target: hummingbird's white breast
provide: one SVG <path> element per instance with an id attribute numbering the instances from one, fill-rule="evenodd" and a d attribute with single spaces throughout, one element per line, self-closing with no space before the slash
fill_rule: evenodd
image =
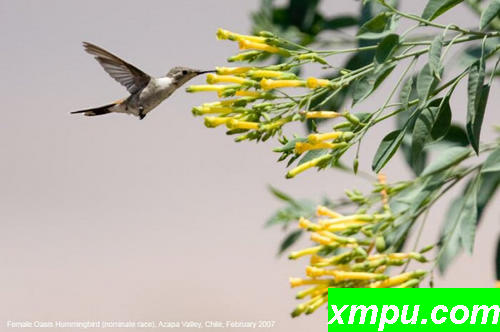
<path id="1" fill-rule="evenodd" d="M 153 109 L 157 106 L 164 100 L 167 98 L 175 91 L 176 87 L 173 83 L 173 79 L 169 77 L 161 77 L 159 78 L 152 78 L 147 86 L 140 92 L 138 105 L 139 103 L 144 109 L 143 113 L 147 113 Z"/>

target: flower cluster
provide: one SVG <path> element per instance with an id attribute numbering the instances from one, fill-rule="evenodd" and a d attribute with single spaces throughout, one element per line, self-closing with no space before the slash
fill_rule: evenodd
<path id="1" fill-rule="evenodd" d="M 311 233 L 310 239 L 317 245 L 302 250 L 293 252 L 289 255 L 289 259 L 297 259 L 304 256 L 310 256 L 309 264 L 305 270 L 306 278 L 290 278 L 291 287 L 310 286 L 296 294 L 297 299 L 307 299 L 292 312 L 292 316 L 297 316 L 303 313 L 311 314 L 328 300 L 328 288 L 388 288 L 392 287 L 401 288 L 410 288 L 417 287 L 427 272 L 420 270 L 405 272 L 390 276 L 386 273 L 389 267 L 406 265 L 410 260 L 426 263 L 426 259 L 421 253 L 413 252 L 406 253 L 396 252 L 386 252 L 386 246 L 383 236 L 377 236 L 378 232 L 392 222 L 391 212 L 376 213 L 372 214 L 362 213 L 350 215 L 343 215 L 324 206 L 318 206 L 316 212 L 319 219 L 315 222 L 302 217 L 299 221 L 299 227 Z"/>
<path id="2" fill-rule="evenodd" d="M 348 142 L 355 136 L 351 129 L 360 128 L 360 120 L 351 113 L 309 108 L 310 98 L 317 93 L 336 92 L 346 83 L 338 79 L 331 80 L 313 77 L 304 78 L 298 77 L 291 71 L 294 67 L 310 62 L 324 63 L 321 57 L 314 53 L 304 51 L 295 47 L 267 32 L 263 32 L 258 36 L 243 35 L 219 29 L 216 36 L 220 39 L 226 39 L 238 42 L 239 48 L 246 51 L 228 59 L 230 61 L 252 61 L 265 54 L 278 54 L 283 57 L 291 58 L 290 62 L 262 67 L 252 66 L 228 67 L 216 67 L 216 73 L 207 75 L 207 85 L 192 85 L 187 88 L 187 92 L 203 92 L 208 91 L 217 92 L 219 100 L 205 103 L 192 109 L 194 116 L 204 116 L 204 124 L 210 128 L 224 126 L 228 129 L 227 134 L 239 134 L 235 141 L 252 140 L 264 140 L 278 134 L 283 147 L 274 150 L 283 154 L 280 161 L 293 154 L 294 160 L 304 153 L 313 150 L 329 150 L 333 153 L 303 162 L 286 174 L 289 179 L 311 167 L 323 167 L 333 159 L 335 150 L 343 153 L 348 147 Z M 347 121 L 339 126 L 339 130 L 331 132 L 313 134 L 306 138 L 296 138 L 289 141 L 282 133 L 283 126 L 294 121 L 331 119 L 339 117 L 345 118 Z M 298 88 L 304 91 L 305 95 L 298 98 L 292 97 L 277 88 Z"/>

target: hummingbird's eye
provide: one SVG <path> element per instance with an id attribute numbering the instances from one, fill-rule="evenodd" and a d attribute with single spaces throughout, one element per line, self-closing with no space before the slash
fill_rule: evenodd
<path id="1" fill-rule="evenodd" d="M 187 70 L 183 70 L 182 73 L 183 75 L 187 75 L 188 71 L 187 73 Z"/>

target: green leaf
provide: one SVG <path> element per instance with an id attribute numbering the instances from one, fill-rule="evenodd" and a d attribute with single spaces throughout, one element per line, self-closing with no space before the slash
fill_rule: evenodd
<path id="1" fill-rule="evenodd" d="M 365 23 L 360 27 L 356 36 L 360 39 L 379 39 L 384 37 L 390 34 L 396 27 L 397 20 L 397 16 L 391 14 L 387 12 L 381 12 L 376 16 L 371 19 Z"/>
<path id="2" fill-rule="evenodd" d="M 464 195 L 455 200 L 450 207 L 443 235 L 443 240 L 441 250 L 438 261 L 441 271 L 444 271 L 453 258 L 454 258 L 462 247 L 471 254 L 473 250 L 476 226 L 477 224 L 477 201 L 478 189 L 482 180 L 478 174 L 467 187 Z"/>
<path id="3" fill-rule="evenodd" d="M 486 84 L 487 85 L 483 85 L 479 93 L 479 98 L 476 98 L 477 102 L 476 108 L 471 110 L 471 112 L 468 111 L 467 118 L 467 122 L 466 126 L 469 140 L 477 154 L 479 154 L 480 135 L 486 107 L 490 89 L 490 85 Z"/>
<path id="4" fill-rule="evenodd" d="M 285 202 L 292 204 L 292 205 L 296 205 L 296 203 L 294 199 L 292 197 L 285 193 L 271 186 L 268 186 L 269 191 L 277 198 Z"/>
<path id="5" fill-rule="evenodd" d="M 469 187 L 465 194 L 463 207 L 459 217 L 459 228 L 461 243 L 462 247 L 471 254 L 472 254 L 474 246 L 474 242 L 476 226 L 477 222 L 477 198 L 478 190 L 481 182 L 481 178 L 478 174 Z"/>
<path id="6" fill-rule="evenodd" d="M 404 84 L 400 92 L 399 99 L 402 104 L 403 109 L 408 109 L 409 100 L 411 95 L 413 83 L 413 79 L 411 76 Z"/>
<path id="7" fill-rule="evenodd" d="M 420 113 L 414 125 L 412 137 L 411 164 L 416 164 L 421 157 L 425 145 L 430 142 L 440 139 L 446 135 L 451 122 L 451 110 L 449 104 L 449 95 L 447 97 L 434 100 L 431 104 Z"/>
<path id="8" fill-rule="evenodd" d="M 392 157 L 395 153 L 399 147 L 403 139 L 406 130 L 406 126 L 403 130 L 396 130 L 390 133 L 384 137 L 378 148 L 373 160 L 372 164 L 372 168 L 374 172 L 378 173 L 387 163 Z"/>
<path id="9" fill-rule="evenodd" d="M 358 18 L 354 16 L 349 16 L 343 15 L 341 16 L 336 16 L 324 21 L 323 25 L 323 29 L 326 30 L 336 30 L 349 27 L 354 26 L 358 24 Z"/>
<path id="10" fill-rule="evenodd" d="M 468 86 L 468 93 L 467 114 L 466 129 L 468 138 L 471 145 L 478 155 L 479 149 L 480 132 L 484 115 L 485 106 L 489 91 L 489 87 L 485 88 L 483 85 L 485 72 L 484 63 L 484 52 L 482 52 L 481 58 L 469 67 Z"/>
<path id="11" fill-rule="evenodd" d="M 488 158 L 485 161 L 482 167 L 481 172 L 482 173 L 496 172 L 500 172 L 500 148 L 498 148 L 489 154 Z"/>
<path id="12" fill-rule="evenodd" d="M 485 28 L 496 16 L 500 15 L 500 0 L 491 0 L 486 8 L 482 13 L 480 20 L 480 24 L 479 26 L 481 30 Z"/>
<path id="13" fill-rule="evenodd" d="M 496 191 L 500 186 L 500 171 L 496 172 L 481 173 L 482 180 L 478 192 L 477 204 L 478 208 L 478 220 L 480 219 L 484 210 L 488 204 L 494 196 Z"/>
<path id="14" fill-rule="evenodd" d="M 444 231 L 442 237 L 443 237 L 439 254 L 438 259 L 438 263 L 439 269 L 441 273 L 445 272 L 445 271 L 456 256 L 460 251 L 461 247 L 460 242 L 459 232 L 453 231 L 457 226 L 456 225 L 458 218 L 459 210 L 463 203 L 463 197 L 459 197 L 450 204 L 445 220 Z"/>
<path id="15" fill-rule="evenodd" d="M 448 145 L 456 146 L 454 145 L 462 146 L 466 147 L 465 146 L 469 145 L 469 144 L 465 130 L 461 125 L 456 124 L 452 124 L 449 128 L 448 132 L 447 133 L 443 139 L 443 143 L 447 145 Z"/>
<path id="16" fill-rule="evenodd" d="M 449 101 L 450 96 L 448 94 L 439 104 L 439 109 L 433 127 L 431 131 L 431 136 L 434 141 L 441 139 L 447 134 L 451 124 L 452 114 L 450 106 Z"/>
<path id="17" fill-rule="evenodd" d="M 430 67 L 429 62 L 423 66 L 417 77 L 417 86 L 416 84 L 418 98 L 420 99 L 419 105 L 423 105 L 426 104 L 430 94 L 437 84 L 438 83 Z"/>
<path id="18" fill-rule="evenodd" d="M 432 20 L 436 18 L 450 9 L 463 1 L 464 0 L 429 0 L 421 16 L 423 18 L 427 20 Z"/>
<path id="19" fill-rule="evenodd" d="M 397 48 L 399 44 L 399 35 L 397 34 L 390 34 L 384 38 L 378 45 L 375 54 L 375 61 L 379 64 L 381 64 L 385 62 L 394 52 Z"/>
<path id="20" fill-rule="evenodd" d="M 471 150 L 467 147 L 452 147 L 445 150 L 432 162 L 425 168 L 421 175 L 422 176 L 427 176 L 439 172 L 459 163 L 465 159 L 469 156 Z"/>
<path id="21" fill-rule="evenodd" d="M 367 98 L 371 93 L 377 89 L 377 88 L 392 71 L 395 67 L 397 65 L 393 63 L 388 65 L 383 65 L 376 71 L 374 71 L 364 76 L 356 82 L 353 91 L 352 95 L 353 99 L 353 105 Z"/>
<path id="22" fill-rule="evenodd" d="M 303 231 L 299 229 L 292 232 L 287 235 L 280 245 L 279 252 L 278 254 L 281 254 L 293 245 L 300 238 L 303 233 Z"/>
<path id="23" fill-rule="evenodd" d="M 429 55 L 429 62 L 430 68 L 433 74 L 439 79 L 440 79 L 440 75 L 442 70 L 441 58 L 441 54 L 443 45 L 443 36 L 440 34 L 434 38 L 430 46 Z"/>

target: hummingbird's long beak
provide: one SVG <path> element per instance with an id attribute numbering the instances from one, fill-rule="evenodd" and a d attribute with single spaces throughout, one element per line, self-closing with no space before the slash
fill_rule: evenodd
<path id="1" fill-rule="evenodd" d="M 198 75 L 208 73 L 214 73 L 217 71 L 215 70 L 210 70 L 206 71 L 200 71 L 197 73 Z"/>

